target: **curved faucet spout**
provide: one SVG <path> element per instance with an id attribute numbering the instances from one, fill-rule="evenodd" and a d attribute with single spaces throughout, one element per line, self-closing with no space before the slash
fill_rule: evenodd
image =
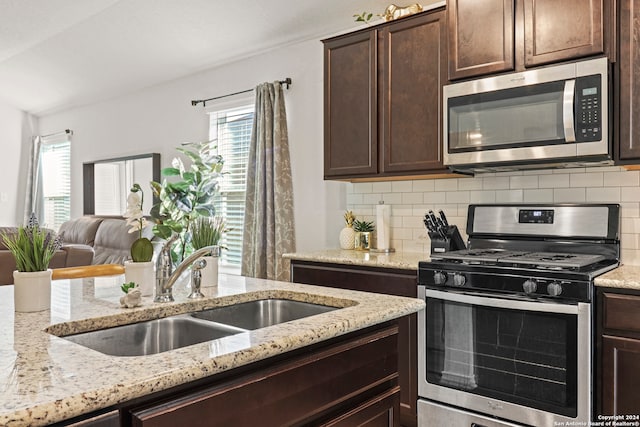
<path id="1" fill-rule="evenodd" d="M 198 259 L 204 256 L 208 255 L 218 247 L 216 246 L 206 246 L 194 252 L 180 263 L 175 270 L 164 284 L 162 289 L 165 290 L 172 288 L 175 283 L 181 274 L 192 264 Z"/>
<path id="2" fill-rule="evenodd" d="M 198 259 L 213 253 L 219 253 L 219 246 L 206 246 L 194 252 L 180 263 L 172 273 L 172 270 L 169 249 L 170 245 L 164 245 L 168 249 L 162 251 L 159 256 L 156 271 L 156 295 L 153 302 L 170 302 L 174 301 L 172 294 L 172 287 L 183 272 Z"/>

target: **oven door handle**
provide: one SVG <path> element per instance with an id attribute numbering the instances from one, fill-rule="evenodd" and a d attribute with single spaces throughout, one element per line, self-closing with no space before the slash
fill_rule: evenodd
<path id="1" fill-rule="evenodd" d="M 567 304 L 560 304 L 552 302 L 543 302 L 521 301 L 510 299 L 497 298 L 488 295 L 486 296 L 470 295 L 455 291 L 440 291 L 419 287 L 425 289 L 425 297 L 474 305 L 519 310 L 566 314 L 578 314 L 583 310 L 588 310 L 588 304 L 584 303 L 578 303 L 577 305 Z"/>

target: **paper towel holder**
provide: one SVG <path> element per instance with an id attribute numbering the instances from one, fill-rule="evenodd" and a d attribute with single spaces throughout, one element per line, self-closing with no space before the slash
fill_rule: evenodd
<path id="1" fill-rule="evenodd" d="M 379 253 L 386 254 L 395 252 L 395 249 L 393 248 L 380 249 L 376 248 L 371 248 L 370 247 L 369 252 L 374 253 Z M 379 228 L 380 224 L 376 224 L 376 245 L 378 245 L 378 240 L 377 242 L 378 235 L 377 235 Z M 378 204 L 383 206 L 384 202 L 385 201 L 381 200 L 380 200 Z"/>

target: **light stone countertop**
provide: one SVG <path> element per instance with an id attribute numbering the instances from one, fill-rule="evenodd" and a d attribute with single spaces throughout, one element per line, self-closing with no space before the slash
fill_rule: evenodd
<path id="1" fill-rule="evenodd" d="M 594 282 L 596 286 L 615 288 L 631 289 L 640 290 L 640 266 L 634 265 L 622 265 L 617 268 L 606 273 L 596 278 Z"/>
<path id="2" fill-rule="evenodd" d="M 77 416 L 214 374 L 413 313 L 424 307 L 424 302 L 417 299 L 241 277 L 221 274 L 218 287 L 203 287 L 204 300 L 187 300 L 186 278 L 174 286 L 175 303 L 154 304 L 151 297 L 143 297 L 143 306 L 133 309 L 122 309 L 119 305 L 121 276 L 54 281 L 52 288 L 52 310 L 35 313 L 13 313 L 13 286 L 0 286 L 0 377 L 0 426 L 43 425 Z M 153 355 L 134 357 L 108 356 L 45 332 L 45 327 L 56 333 L 71 333 L 124 324 L 213 307 L 269 297 L 284 298 L 344 307 L 330 312 Z"/>
<path id="3" fill-rule="evenodd" d="M 287 259 L 331 263 L 350 265 L 357 265 L 384 268 L 389 268 L 413 270 L 417 273 L 419 261 L 427 261 L 430 259 L 429 254 L 416 252 L 406 252 L 378 253 L 367 251 L 346 250 L 338 249 L 328 249 L 313 252 L 301 253 L 287 253 L 282 256 Z"/>

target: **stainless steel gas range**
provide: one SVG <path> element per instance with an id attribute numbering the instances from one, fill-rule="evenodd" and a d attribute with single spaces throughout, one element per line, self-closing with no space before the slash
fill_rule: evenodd
<path id="1" fill-rule="evenodd" d="M 592 415 L 593 341 L 593 278 L 618 266 L 620 246 L 618 234 L 619 205 L 592 205 L 471 205 L 468 210 L 467 233 L 469 237 L 467 249 L 431 254 L 431 261 L 419 262 L 419 296 L 426 301 L 426 309 L 419 313 L 419 381 L 418 426 L 551 426 L 570 421 L 588 423 Z"/>

